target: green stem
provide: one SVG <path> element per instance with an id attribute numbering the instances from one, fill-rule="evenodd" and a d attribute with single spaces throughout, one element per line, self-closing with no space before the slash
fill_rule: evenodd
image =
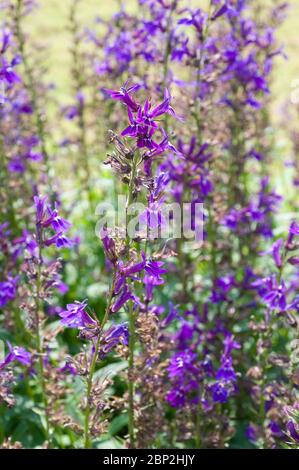
<path id="1" fill-rule="evenodd" d="M 134 365 L 135 334 L 135 317 L 133 309 L 133 303 L 134 302 L 130 301 L 129 308 L 129 353 L 128 376 L 128 391 L 129 395 L 128 408 L 128 426 L 129 432 L 130 448 L 134 448 L 135 446 L 134 402 L 134 381 L 133 377 Z M 139 162 L 139 156 L 137 151 L 133 158 L 131 170 L 127 200 L 126 207 L 126 213 L 134 200 L 134 188 L 135 180 L 137 169 Z M 130 238 L 127 230 L 127 235 L 126 244 L 128 249 L 130 243 Z M 127 228 L 128 228 L 129 219 L 127 214 L 126 220 Z"/>
<path id="2" fill-rule="evenodd" d="M 135 430 L 134 401 L 134 389 L 135 389 L 133 376 L 134 372 L 134 360 L 135 338 L 135 317 L 133 309 L 133 303 L 131 300 L 130 304 L 129 317 L 129 350 L 128 385 L 129 398 L 128 415 L 128 423 L 130 444 L 130 448 L 135 448 Z"/>
<path id="3" fill-rule="evenodd" d="M 128 210 L 131 204 L 133 203 L 134 199 L 134 187 L 137 169 L 139 161 L 139 157 L 138 152 L 136 152 L 133 158 L 130 177 L 128 193 L 128 195 L 126 203 L 126 232 L 127 234 L 126 239 L 126 243 L 127 247 L 129 246 L 130 242 L 130 238 L 128 232 L 129 219 L 128 214 Z"/>
<path id="4" fill-rule="evenodd" d="M 44 408 L 45 419 L 46 423 L 45 432 L 46 439 L 50 444 L 50 426 L 48 414 L 48 402 L 46 392 L 45 380 L 44 375 L 43 352 L 43 348 L 40 329 L 40 317 L 39 315 L 41 307 L 40 303 L 41 291 L 41 277 L 42 255 L 41 234 L 40 229 L 41 228 L 37 227 L 39 246 L 39 254 L 37 274 L 36 293 L 35 299 L 36 317 L 35 319 L 36 323 L 36 347 L 38 354 L 38 374 L 41 387 L 42 396 L 42 400 Z"/>
<path id="5" fill-rule="evenodd" d="M 94 376 L 101 338 L 101 334 L 99 334 L 95 345 L 87 382 L 86 401 L 86 405 L 84 421 L 84 448 L 91 448 L 91 441 L 89 433 L 89 422 L 91 411 L 91 397 L 93 381 L 93 376 Z M 104 317 L 101 324 L 101 331 L 102 331 L 108 319 L 113 295 L 116 277 L 116 271 L 114 270 L 113 278 L 109 293 L 107 305 Z"/>

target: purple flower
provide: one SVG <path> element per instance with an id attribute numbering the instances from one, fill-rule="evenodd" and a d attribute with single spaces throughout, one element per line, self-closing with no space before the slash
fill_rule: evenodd
<path id="1" fill-rule="evenodd" d="M 0 54 L 4 54 L 9 46 L 11 37 L 11 33 L 9 29 L 4 27 L 3 29 L 2 27 L 2 38 L 0 38 L 1 49 L 0 50 Z"/>
<path id="2" fill-rule="evenodd" d="M 229 393 L 226 384 L 222 382 L 217 382 L 211 386 L 212 395 L 214 402 L 219 403 L 226 403 L 228 399 Z"/>
<path id="3" fill-rule="evenodd" d="M 215 20 L 223 15 L 227 12 L 228 8 L 229 7 L 225 4 L 223 4 L 214 14 L 211 19 L 214 21 Z"/>
<path id="4" fill-rule="evenodd" d="M 299 431 L 298 427 L 296 427 L 295 423 L 291 420 L 289 420 L 287 424 L 287 429 L 290 435 L 295 441 L 299 443 Z"/>
<path id="5" fill-rule="evenodd" d="M 293 242 L 295 236 L 299 236 L 299 226 L 296 221 L 292 221 L 291 225 L 290 226 L 288 238 L 287 242 L 287 246 L 290 246 Z"/>
<path id="6" fill-rule="evenodd" d="M 271 253 L 273 257 L 275 263 L 277 267 L 277 268 L 281 268 L 282 266 L 281 247 L 282 249 L 283 243 L 283 239 L 278 239 L 272 246 L 270 249 L 262 252 L 263 255 Z"/>
<path id="7" fill-rule="evenodd" d="M 257 430 L 255 426 L 251 424 L 247 426 L 246 433 L 245 433 L 248 440 L 254 443 L 257 439 Z"/>
<path id="8" fill-rule="evenodd" d="M 168 369 L 168 374 L 172 384 L 172 389 L 167 396 L 167 401 L 174 407 L 183 407 L 187 401 L 187 400 L 194 403 L 198 402 L 199 378 L 200 380 L 198 359 L 196 354 L 190 351 L 184 351 L 175 354 L 171 359 Z"/>
<path id="9" fill-rule="evenodd" d="M 128 136 L 136 139 L 138 148 L 146 148 L 151 151 L 161 151 L 167 148 L 168 139 L 159 144 L 153 138 L 154 135 L 159 127 L 156 121 L 159 117 L 167 113 L 176 116 L 172 107 L 170 106 L 171 98 L 169 91 L 166 88 L 164 95 L 164 99 L 162 103 L 153 108 L 149 99 L 147 99 L 143 107 L 137 103 L 130 97 L 129 92 L 136 89 L 136 85 L 127 89 L 124 86 L 120 91 L 108 90 L 108 92 L 113 99 L 120 100 L 126 104 L 130 124 L 122 132 L 122 136 Z"/>
<path id="10" fill-rule="evenodd" d="M 271 276 L 255 281 L 252 286 L 259 289 L 259 294 L 264 301 L 269 307 L 272 311 L 278 308 L 283 312 L 286 308 L 287 304 L 286 297 L 287 289 L 284 280 L 281 280 L 279 284 L 277 278 L 274 274 Z"/>
<path id="11" fill-rule="evenodd" d="M 55 235 L 48 239 L 44 241 L 45 246 L 50 246 L 54 244 L 55 244 L 57 248 L 69 248 L 73 246 L 73 244 L 72 240 L 71 240 L 62 233 L 56 233 Z"/>
<path id="12" fill-rule="evenodd" d="M 0 55 L 0 81 L 5 80 L 8 85 L 11 85 L 15 83 L 20 81 L 20 79 L 18 75 L 14 72 L 13 67 L 18 63 L 14 61 L 13 60 L 10 64 L 4 56 Z"/>
<path id="13" fill-rule="evenodd" d="M 123 102 L 127 107 L 129 109 L 133 112 L 137 112 L 140 107 L 140 105 L 129 95 L 135 92 L 141 88 L 141 86 L 137 84 L 131 86 L 127 88 L 127 84 L 125 84 L 119 91 L 115 90 L 105 89 L 103 90 L 108 94 L 109 94 L 112 99 Z"/>
<path id="14" fill-rule="evenodd" d="M 114 325 L 110 327 L 107 331 L 102 334 L 99 352 L 100 357 L 104 357 L 108 353 L 117 346 L 121 344 L 124 345 L 128 345 L 128 341 L 129 337 L 128 328 L 126 324 L 122 324 L 118 325 Z"/>
<path id="15" fill-rule="evenodd" d="M 9 301 L 13 300 L 16 296 L 18 284 L 19 276 L 13 277 L 9 275 L 6 281 L 2 282 L 0 282 L 0 307 L 4 307 Z"/>
<path id="16" fill-rule="evenodd" d="M 22 347 L 17 347 L 19 346 L 12 347 L 12 346 L 7 340 L 8 349 L 9 347 L 9 352 L 2 363 L 0 363 L 0 370 L 2 369 L 11 363 L 15 361 L 19 362 L 24 365 L 26 366 L 30 366 L 31 362 L 31 354 L 28 352 Z"/>
<path id="17" fill-rule="evenodd" d="M 104 248 L 106 254 L 110 261 L 114 264 L 115 264 L 117 260 L 116 249 L 114 240 L 110 237 L 108 232 L 107 229 L 104 229 L 101 234 L 101 238 Z"/>
<path id="18" fill-rule="evenodd" d="M 111 309 L 110 309 L 112 313 L 116 313 L 117 312 L 125 305 L 128 300 L 135 300 L 135 298 L 132 293 L 129 289 L 127 285 L 125 284 L 123 288 L 116 301 L 112 304 Z"/>
<path id="19" fill-rule="evenodd" d="M 75 303 L 69 304 L 67 305 L 67 309 L 59 313 L 59 316 L 62 318 L 61 323 L 66 326 L 70 328 L 84 329 L 91 330 L 95 329 L 98 325 L 97 321 L 92 318 L 86 311 L 87 301 L 80 302 L 76 301 Z"/>
<path id="20" fill-rule="evenodd" d="M 48 210 L 49 217 L 48 221 L 43 224 L 46 228 L 50 223 L 52 227 L 56 233 L 62 233 L 66 231 L 70 228 L 71 224 L 71 223 L 62 218 L 58 213 L 57 203 L 55 203 L 55 208 L 53 211 L 49 205 L 47 208 L 47 212 Z"/>
<path id="21" fill-rule="evenodd" d="M 73 376 L 77 375 L 77 370 L 75 366 L 71 363 L 70 362 L 66 362 L 64 366 L 59 369 L 59 373 L 60 372 L 63 374 L 68 373 L 66 374 L 71 374 Z"/>
<path id="22" fill-rule="evenodd" d="M 197 32 L 201 33 L 207 19 L 207 15 L 200 9 L 194 10 L 189 9 L 188 12 L 190 16 L 180 19 L 178 22 L 179 25 L 190 25 L 194 26 L 197 31 Z"/>
<path id="23" fill-rule="evenodd" d="M 54 206 L 54 211 L 47 203 L 47 196 L 42 197 L 40 196 L 34 196 L 34 203 L 36 210 L 36 223 L 38 227 L 45 229 L 51 227 L 55 233 L 52 237 L 42 240 L 46 246 L 50 246 L 54 244 L 59 248 L 68 248 L 73 245 L 73 241 L 68 238 L 64 234 L 69 228 L 72 225 L 58 214 L 58 206 L 56 202 Z"/>

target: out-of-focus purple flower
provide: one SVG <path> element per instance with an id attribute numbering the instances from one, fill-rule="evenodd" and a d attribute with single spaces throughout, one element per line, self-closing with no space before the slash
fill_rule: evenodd
<path id="1" fill-rule="evenodd" d="M 211 386 L 212 395 L 214 402 L 219 403 L 226 403 L 228 399 L 229 393 L 225 382 L 217 382 Z"/>
<path id="2" fill-rule="evenodd" d="M 15 361 L 19 362 L 22 364 L 26 366 L 30 366 L 31 362 L 31 354 L 28 352 L 22 347 L 15 346 L 14 348 L 7 340 L 8 349 L 9 347 L 9 352 L 2 363 L 0 363 L 0 370 L 4 368 L 11 363 Z"/>
<path id="3" fill-rule="evenodd" d="M 282 263 L 281 250 L 284 242 L 283 239 L 278 239 L 272 246 L 271 248 L 267 250 L 262 252 L 262 254 L 267 254 L 271 253 L 273 257 L 275 263 L 278 269 L 282 267 Z"/>
<path id="4" fill-rule="evenodd" d="M 254 443 L 257 439 L 257 430 L 255 426 L 251 424 L 247 427 L 245 434 L 248 440 Z"/>
<path id="5" fill-rule="evenodd" d="M 236 286 L 236 282 L 234 276 L 230 275 L 227 275 L 220 278 L 216 279 L 212 292 L 211 297 L 210 297 L 212 302 L 215 303 L 223 302 L 227 300 L 227 296 L 230 291 Z"/>
<path id="6" fill-rule="evenodd" d="M 176 408 L 180 408 L 184 406 L 187 401 L 197 403 L 199 398 L 198 394 L 199 390 L 199 367 L 197 355 L 191 351 L 184 351 L 175 354 L 171 359 L 168 369 L 168 374 L 172 384 L 172 389 L 167 396 L 167 400 L 170 404 L 172 406 Z"/>
<path id="7" fill-rule="evenodd" d="M 211 19 L 213 20 L 211 21 L 213 21 L 222 16 L 227 12 L 228 8 L 228 6 L 224 3 L 214 14 Z"/>
<path id="8" fill-rule="evenodd" d="M 295 441 L 299 443 L 299 429 L 292 420 L 289 420 L 287 424 L 287 429 L 290 435 Z"/>
<path id="9" fill-rule="evenodd" d="M 189 15 L 189 17 L 181 18 L 178 22 L 179 25 L 190 25 L 194 26 L 198 33 L 201 33 L 207 19 L 207 14 L 205 13 L 200 9 L 193 10 L 189 9 L 188 11 Z"/>
<path id="10" fill-rule="evenodd" d="M 6 281 L 2 282 L 0 282 L 0 307 L 4 307 L 7 303 L 15 298 L 17 291 L 19 276 L 13 277 L 9 275 Z"/>
<path id="11" fill-rule="evenodd" d="M 4 54 L 9 46 L 11 38 L 11 33 L 9 29 L 3 26 L 0 41 L 1 46 L 0 53 L 0 54 Z"/>
<path id="12" fill-rule="evenodd" d="M 288 248 L 293 243 L 294 237 L 299 236 L 299 226 L 296 221 L 292 221 L 291 225 L 290 225 L 288 238 L 287 243 Z"/>
<path id="13" fill-rule="evenodd" d="M 77 375 L 77 370 L 75 366 L 71 363 L 70 362 L 66 362 L 64 366 L 59 369 L 59 373 L 60 372 L 63 374 L 71 374 L 73 376 Z"/>
<path id="14" fill-rule="evenodd" d="M 233 337 L 230 333 L 226 333 L 224 340 L 224 351 L 221 358 L 221 364 L 219 368 L 216 373 L 216 381 L 210 388 L 212 395 L 213 401 L 216 403 L 223 403 L 227 402 L 228 398 L 236 393 L 237 388 L 236 387 L 237 376 L 233 366 L 233 361 L 231 353 L 233 349 L 240 349 L 240 345 L 235 341 Z"/>
<path id="15" fill-rule="evenodd" d="M 9 63 L 6 59 L 6 58 L 0 55 L 0 81 L 4 80 L 8 85 L 11 85 L 15 83 L 20 81 L 20 79 L 18 75 L 14 72 L 13 68 L 16 63 L 14 62 Z"/>

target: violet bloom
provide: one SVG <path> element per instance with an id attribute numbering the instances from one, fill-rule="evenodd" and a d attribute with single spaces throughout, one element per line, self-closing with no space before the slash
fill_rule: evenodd
<path id="1" fill-rule="evenodd" d="M 8 62 L 4 56 L 0 55 L 0 81 L 4 81 L 9 85 L 11 85 L 15 83 L 20 81 L 20 79 L 18 75 L 14 72 L 13 68 L 18 62 L 17 58 L 12 61 L 13 62 Z"/>
<path id="2" fill-rule="evenodd" d="M 89 330 L 97 328 L 98 324 L 97 321 L 92 318 L 86 311 L 87 301 L 80 302 L 76 301 L 71 304 L 67 304 L 67 309 L 59 313 L 59 316 L 62 318 L 61 323 L 66 326 L 70 328 L 85 329 Z"/>
<path id="3" fill-rule="evenodd" d="M 202 33 L 205 24 L 207 19 L 207 14 L 202 11 L 201 9 L 193 10 L 189 9 L 188 12 L 190 16 L 180 19 L 178 22 L 179 25 L 190 25 L 194 26 L 198 33 Z"/>
<path id="4" fill-rule="evenodd" d="M 226 403 L 228 399 L 229 395 L 229 393 L 226 384 L 221 382 L 217 382 L 211 386 L 211 388 L 213 400 L 216 403 Z"/>
<path id="5" fill-rule="evenodd" d="M 297 427 L 296 426 L 292 420 L 289 420 L 287 424 L 287 428 L 290 435 L 295 441 L 299 443 L 299 428 Z"/>
<path id="6" fill-rule="evenodd" d="M 70 362 L 66 362 L 64 366 L 57 370 L 63 374 L 68 373 L 72 375 L 73 376 L 77 375 L 77 370 L 75 366 L 71 363 Z"/>
<path id="7" fill-rule="evenodd" d="M 109 236 L 108 232 L 105 228 L 100 235 L 101 235 L 101 239 L 104 247 L 105 252 L 110 261 L 114 264 L 116 263 L 117 259 L 116 249 L 114 239 Z"/>
<path id="8" fill-rule="evenodd" d="M 135 92 L 141 88 L 141 86 L 137 84 L 131 86 L 127 88 L 127 83 L 122 87 L 121 87 L 119 91 L 117 90 L 104 89 L 105 92 L 110 95 L 110 97 L 114 100 L 123 102 L 127 107 L 129 109 L 133 112 L 137 112 L 140 106 L 140 105 L 129 95 Z"/>
<path id="9" fill-rule="evenodd" d="M 50 246 L 54 244 L 55 244 L 57 248 L 69 248 L 73 246 L 73 244 L 72 240 L 71 240 L 62 233 L 56 233 L 54 236 L 44 241 L 45 246 Z"/>
<path id="10" fill-rule="evenodd" d="M 172 406 L 176 408 L 180 408 L 184 406 L 188 400 L 194 403 L 198 403 L 198 393 L 200 373 L 197 355 L 190 351 L 186 351 L 175 354 L 171 359 L 168 369 L 168 374 L 172 384 L 172 389 L 167 396 L 167 400 L 170 404 Z"/>
<path id="11" fill-rule="evenodd" d="M 228 11 L 228 6 L 224 3 L 214 14 L 211 19 L 213 20 L 211 21 L 213 21 L 222 16 Z"/>
<path id="12" fill-rule="evenodd" d="M 15 83 L 20 81 L 19 76 L 14 72 L 14 67 L 19 64 L 20 60 L 19 56 L 14 57 L 11 61 L 8 61 L 5 54 L 10 44 L 11 40 L 11 33 L 5 26 L 2 30 L 2 36 L 0 39 L 0 82 L 6 84 L 9 88 Z M 5 93 L 0 98 L 5 101 Z"/>
<path id="13" fill-rule="evenodd" d="M 58 210 L 57 203 L 55 203 L 55 207 L 53 211 L 49 205 L 47 209 L 51 222 L 50 222 L 52 227 L 56 233 L 61 233 L 66 231 L 70 228 L 71 224 L 71 223 L 64 219 L 58 214 Z"/>
<path id="14" fill-rule="evenodd" d="M 263 255 L 271 253 L 273 257 L 273 259 L 278 269 L 280 269 L 282 266 L 282 260 L 281 251 L 283 244 L 283 239 L 278 239 L 272 246 L 271 248 L 267 250 L 262 252 Z"/>
<path id="15" fill-rule="evenodd" d="M 2 363 L 0 363 L 0 370 L 4 368 L 11 363 L 15 361 L 16 361 L 26 366 L 30 366 L 31 362 L 31 354 L 28 352 L 22 347 L 17 347 L 19 346 L 12 347 L 12 346 L 7 340 L 8 349 L 9 347 L 9 352 Z"/>
<path id="16" fill-rule="evenodd" d="M 224 340 L 224 351 L 221 358 L 221 364 L 216 374 L 216 382 L 212 385 L 210 389 L 212 393 L 213 402 L 226 403 L 229 397 L 235 394 L 237 389 L 236 385 L 237 377 L 233 365 L 233 360 L 231 354 L 233 349 L 240 349 L 240 345 L 236 342 L 231 334 L 227 333 Z"/>
<path id="17" fill-rule="evenodd" d="M 34 196 L 34 202 L 36 209 L 37 223 L 41 225 L 45 228 L 52 226 L 53 230 L 57 233 L 61 233 L 66 231 L 70 228 L 71 224 L 60 216 L 58 212 L 58 206 L 55 201 L 54 210 L 47 204 L 47 196 L 42 197 L 40 196 Z"/>
<path id="18" fill-rule="evenodd" d="M 153 278 L 154 278 L 156 283 L 158 284 L 162 284 L 164 282 L 162 278 L 160 277 L 168 271 L 162 268 L 162 267 L 164 263 L 160 261 L 155 261 L 151 260 L 146 263 L 145 267 L 145 271 Z"/>
<path id="19" fill-rule="evenodd" d="M 259 289 L 259 294 L 263 300 L 268 306 L 272 310 L 279 309 L 282 311 L 286 310 L 287 302 L 286 298 L 287 290 L 284 280 L 281 280 L 279 284 L 277 277 L 273 274 L 272 276 L 255 281 L 252 286 Z"/>
<path id="20" fill-rule="evenodd" d="M 122 132 L 122 136 L 128 136 L 136 139 L 137 147 L 140 148 L 146 148 L 151 151 L 157 149 L 161 150 L 161 146 L 165 149 L 168 141 L 159 144 L 153 139 L 154 135 L 159 127 L 156 121 L 160 117 L 165 114 L 176 116 L 174 111 L 170 104 L 171 98 L 169 91 L 165 90 L 163 102 L 153 108 L 149 99 L 147 99 L 143 107 L 134 101 L 129 94 L 131 92 L 136 90 L 136 85 L 127 89 L 125 87 L 119 91 L 109 90 L 107 91 L 113 99 L 122 101 L 127 107 L 128 115 L 130 124 Z"/>
<path id="21" fill-rule="evenodd" d="M 292 221 L 291 225 L 290 226 L 288 238 L 287 242 L 287 246 L 290 246 L 293 242 L 295 236 L 299 236 L 299 226 L 296 221 Z"/>
<path id="22" fill-rule="evenodd" d="M 102 334 L 101 341 L 99 350 L 99 354 L 101 358 L 107 354 L 118 345 L 128 345 L 129 336 L 127 324 L 120 324 L 118 325 L 114 325 L 110 327 L 107 331 Z"/>
<path id="23" fill-rule="evenodd" d="M 10 276 L 8 276 L 7 280 L 3 282 L 0 282 L 0 308 L 4 307 L 7 303 L 15 298 L 17 291 L 19 276 L 14 277 Z"/>
<path id="24" fill-rule="evenodd" d="M 125 305 L 127 301 L 132 300 L 136 299 L 135 298 L 132 293 L 129 289 L 127 285 L 125 284 L 123 289 L 117 299 L 112 305 L 110 309 L 112 313 L 116 313 L 117 312 Z"/>
<path id="25" fill-rule="evenodd" d="M 47 203 L 47 196 L 42 197 L 40 196 L 34 196 L 34 202 L 36 210 L 36 221 L 37 227 L 41 227 L 45 229 L 50 227 L 54 230 L 55 234 L 51 237 L 43 240 L 45 246 L 50 246 L 54 244 L 59 248 L 67 248 L 72 246 L 73 242 L 64 234 L 69 228 L 72 225 L 58 214 L 58 206 L 56 202 L 54 206 L 54 211 Z"/>
<path id="26" fill-rule="evenodd" d="M 0 40 L 1 47 L 0 50 L 0 54 L 4 54 L 9 46 L 11 37 L 11 33 L 8 28 L 4 27 L 3 29 L 2 27 L 2 32 Z"/>

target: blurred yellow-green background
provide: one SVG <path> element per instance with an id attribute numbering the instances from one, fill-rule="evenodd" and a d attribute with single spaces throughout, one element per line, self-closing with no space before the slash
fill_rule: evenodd
<path id="1" fill-rule="evenodd" d="M 63 99 L 68 89 L 69 76 L 65 73 L 69 59 L 69 39 L 67 29 L 71 0 L 40 0 L 40 6 L 34 15 L 30 15 L 28 27 L 39 42 L 49 47 L 49 54 L 46 58 L 50 76 L 57 84 L 59 96 Z M 272 88 L 275 105 L 273 112 L 273 119 L 277 122 L 281 106 L 286 102 L 291 104 L 290 99 L 296 85 L 296 80 L 299 80 L 299 0 L 289 0 L 289 8 L 287 18 L 279 30 L 278 35 L 279 41 L 283 47 L 288 59 L 278 58 L 273 76 L 273 83 Z M 96 16 L 108 17 L 112 12 L 116 11 L 120 3 L 118 0 L 83 0 L 80 6 L 80 20 L 82 24 L 91 26 Z M 125 0 L 124 4 L 129 11 L 137 7 L 137 0 Z M 206 0 L 193 0 L 193 5 L 199 7 L 204 4 Z"/>

